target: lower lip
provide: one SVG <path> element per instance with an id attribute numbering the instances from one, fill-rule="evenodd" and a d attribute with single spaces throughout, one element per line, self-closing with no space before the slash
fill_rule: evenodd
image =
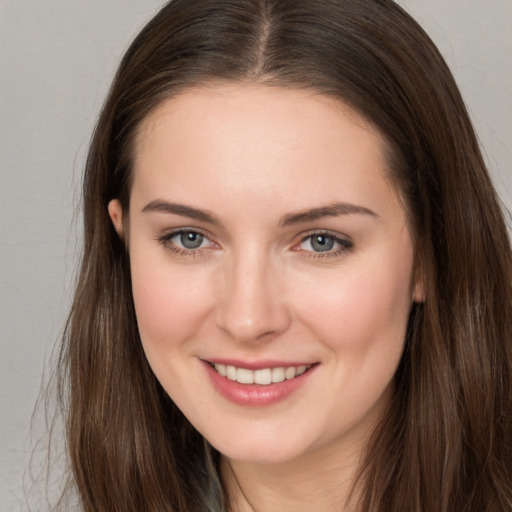
<path id="1" fill-rule="evenodd" d="M 230 401 L 239 405 L 257 407 L 269 406 L 283 400 L 305 384 L 318 365 L 314 365 L 301 375 L 292 379 L 267 385 L 247 384 L 241 384 L 236 381 L 232 381 L 227 378 L 222 376 L 207 362 L 201 361 L 207 372 L 208 376 L 214 387 L 221 395 Z"/>

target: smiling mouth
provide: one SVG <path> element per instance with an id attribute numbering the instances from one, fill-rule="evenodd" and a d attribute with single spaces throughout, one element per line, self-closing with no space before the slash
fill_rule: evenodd
<path id="1" fill-rule="evenodd" d="M 222 364 L 213 363 L 209 362 L 210 366 L 220 375 L 232 381 L 235 381 L 241 384 L 256 384 L 266 386 L 273 384 L 282 382 L 286 380 L 291 380 L 307 372 L 313 365 L 306 365 L 285 367 L 265 368 L 253 370 Z"/>

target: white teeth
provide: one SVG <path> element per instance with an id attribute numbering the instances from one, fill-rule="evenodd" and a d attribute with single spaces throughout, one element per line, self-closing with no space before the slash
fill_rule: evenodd
<path id="1" fill-rule="evenodd" d="M 221 364 L 214 364 L 215 370 L 222 376 L 226 377 L 230 380 L 243 384 L 251 384 L 255 383 L 261 385 L 268 385 L 292 379 L 301 375 L 312 366 L 310 365 L 302 365 L 298 367 L 281 367 L 260 369 L 255 371 L 243 368 L 238 368 L 234 366 Z"/>
<path id="2" fill-rule="evenodd" d="M 239 368 L 236 371 L 236 381 L 242 384 L 252 384 L 254 381 L 254 373 L 252 370 Z"/>
<path id="3" fill-rule="evenodd" d="M 283 367 L 279 367 L 277 368 L 273 368 L 272 371 L 272 382 L 276 383 L 281 382 L 285 380 L 285 368 Z"/>
<path id="4" fill-rule="evenodd" d="M 294 367 L 290 367 L 285 369 L 285 377 L 288 381 L 296 376 L 296 368 Z"/>
<path id="5" fill-rule="evenodd" d="M 301 366 L 297 368 L 297 372 L 296 375 L 298 376 L 302 374 L 306 371 L 307 367 L 304 365 L 302 366 Z"/>
<path id="6" fill-rule="evenodd" d="M 254 371 L 254 382 L 257 384 L 263 385 L 267 385 L 271 383 L 272 381 L 272 370 L 269 368 L 265 368 L 267 369 L 262 369 Z"/>
<path id="7" fill-rule="evenodd" d="M 237 369 L 233 366 L 228 366 L 230 365 L 226 366 L 226 375 L 229 380 L 236 381 L 237 371 Z"/>

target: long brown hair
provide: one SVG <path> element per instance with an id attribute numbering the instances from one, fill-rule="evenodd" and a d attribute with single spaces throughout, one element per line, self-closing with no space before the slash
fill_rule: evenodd
<path id="1" fill-rule="evenodd" d="M 62 346 L 59 369 L 60 398 L 67 413 L 67 443 L 75 485 L 84 511 L 132 511 L 223 511 L 227 505 L 217 468 L 218 456 L 175 406 L 152 374 L 142 350 L 132 301 L 128 255 L 112 226 L 106 210 L 109 199 L 120 198 L 124 208 L 129 203 L 133 139 L 142 120 L 165 99 L 188 87 L 213 81 L 264 83 L 284 87 L 310 89 L 346 102 L 374 125 L 388 142 L 392 177 L 403 198 L 415 244 L 417 269 L 425 282 L 426 300 L 411 311 L 405 350 L 397 373 L 392 405 L 371 439 L 358 479 L 362 486 L 361 507 L 366 512 L 419 511 L 428 512 L 501 512 L 512 509 L 512 269 L 510 244 L 502 211 L 487 172 L 464 104 L 449 70 L 433 43 L 415 21 L 391 0 L 175 0 L 168 3 L 143 29 L 125 54 L 96 127 L 86 165 L 83 190 L 84 252 L 76 292 Z"/>

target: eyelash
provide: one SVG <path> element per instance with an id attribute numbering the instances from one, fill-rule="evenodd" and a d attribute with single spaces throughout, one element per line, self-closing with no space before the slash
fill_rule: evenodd
<path id="1" fill-rule="evenodd" d="M 196 257 L 200 255 L 206 247 L 199 247 L 194 249 L 190 249 L 179 247 L 170 241 L 177 236 L 184 234 L 196 234 L 201 236 L 212 243 L 208 235 L 200 230 L 191 228 L 189 229 L 180 229 L 176 230 L 164 235 L 157 238 L 157 240 L 162 246 L 174 254 L 179 256 L 192 257 Z"/>
<path id="2" fill-rule="evenodd" d="M 331 240 L 339 247 L 335 250 L 328 250 L 324 252 L 309 250 L 304 250 L 306 257 L 319 259 L 339 256 L 350 251 L 354 248 L 353 242 L 347 239 L 342 238 L 328 231 L 322 230 L 315 230 L 302 237 L 299 243 L 293 246 L 293 250 L 300 251 L 300 246 L 313 237 L 323 237 Z M 196 229 L 179 229 L 164 235 L 157 238 L 157 242 L 175 255 L 187 257 L 196 257 L 202 254 L 204 249 L 209 247 L 200 247 L 193 249 L 181 248 L 170 241 L 177 236 L 185 234 L 196 234 L 202 236 L 206 240 L 210 241 L 211 245 L 216 245 L 210 239 L 208 235 L 200 230 Z"/>
<path id="3" fill-rule="evenodd" d="M 334 250 L 330 250 L 323 252 L 314 251 L 310 250 L 304 251 L 307 255 L 306 257 L 320 259 L 334 257 L 338 257 L 352 250 L 354 246 L 353 242 L 345 238 L 341 238 L 337 235 L 331 232 L 323 230 L 315 230 L 302 237 L 301 241 L 293 247 L 299 247 L 306 241 L 315 237 L 322 237 L 331 239 L 334 243 L 338 245 L 338 248 Z"/>

